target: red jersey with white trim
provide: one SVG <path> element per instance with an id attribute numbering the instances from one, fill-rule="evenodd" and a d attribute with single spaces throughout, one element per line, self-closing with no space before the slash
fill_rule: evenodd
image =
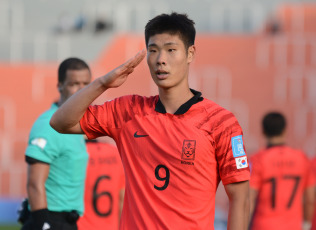
<path id="1" fill-rule="evenodd" d="M 274 229 L 295 230 L 302 228 L 303 218 L 302 202 L 305 188 L 313 186 L 314 182 L 311 170 L 311 166 L 309 160 L 303 152 L 299 150 L 296 150 L 284 145 L 275 146 L 269 147 L 251 156 L 250 161 L 251 175 L 250 184 L 251 188 L 258 191 L 257 201 L 253 217 L 252 225 L 251 229 L 258 230 Z"/>
<path id="2" fill-rule="evenodd" d="M 89 159 L 85 184 L 84 203 L 85 208 L 84 211 L 84 215 L 78 220 L 78 230 L 103 230 L 105 229 L 110 230 L 119 230 L 119 222 L 120 192 L 125 186 L 125 176 L 119 153 L 116 147 L 111 144 L 99 142 L 88 142 L 86 143 L 89 156 Z"/>
<path id="3" fill-rule="evenodd" d="M 247 160 L 242 141 L 242 130 L 233 114 L 211 101 L 200 97 L 201 93 L 191 90 L 196 95 L 181 106 L 175 114 L 167 114 L 158 96 L 144 97 L 135 95 L 122 97 L 106 102 L 102 105 L 90 106 L 79 123 L 89 139 L 104 135 L 111 136 L 116 141 L 121 157 L 126 176 L 126 189 L 120 229 L 170 229 L 175 230 L 184 228 L 189 229 L 214 229 L 215 195 L 220 179 L 225 184 L 249 180 L 249 172 Z M 232 143 L 235 149 L 233 153 Z"/>

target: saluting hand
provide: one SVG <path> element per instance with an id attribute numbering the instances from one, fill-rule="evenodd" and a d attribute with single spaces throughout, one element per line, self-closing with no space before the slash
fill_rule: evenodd
<path id="1" fill-rule="evenodd" d="M 126 80 L 128 76 L 129 75 L 134 71 L 135 67 L 139 65 L 139 64 L 144 58 L 146 54 L 146 50 L 144 49 L 140 51 L 135 55 L 135 56 L 127 61 L 123 64 L 113 70 L 102 77 L 103 86 L 107 88 L 115 88 L 121 86 Z"/>

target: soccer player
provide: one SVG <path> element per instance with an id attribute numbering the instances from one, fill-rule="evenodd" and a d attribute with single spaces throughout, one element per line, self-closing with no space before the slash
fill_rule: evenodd
<path id="1" fill-rule="evenodd" d="M 149 97 L 130 95 L 117 98 L 102 105 L 88 106 L 107 89 L 118 87 L 124 83 L 129 75 L 146 55 L 144 50 L 120 66 L 94 81 L 76 94 L 55 113 L 50 122 L 53 128 L 62 133 L 85 133 L 90 140 L 104 135 L 112 137 L 116 142 L 122 161 L 126 177 L 126 183 L 124 203 L 120 225 L 121 229 L 214 229 L 215 193 L 221 179 L 229 199 L 228 229 L 246 229 L 249 215 L 249 171 L 246 154 L 243 147 L 242 129 L 233 114 L 211 101 L 202 97 L 201 93 L 189 88 L 188 79 L 190 64 L 195 57 L 196 49 L 194 44 L 195 34 L 194 22 L 184 14 L 173 13 L 159 15 L 149 21 L 145 28 L 145 40 L 147 49 L 147 63 L 153 80 L 158 87 L 159 95 Z"/>
<path id="2" fill-rule="evenodd" d="M 316 198 L 314 201 L 314 205 L 313 214 L 312 223 L 311 230 L 316 230 Z M 311 161 L 312 167 L 312 171 L 315 178 L 316 178 L 316 158 L 314 157 Z M 315 197 L 316 195 L 316 190 L 315 192 Z"/>
<path id="3" fill-rule="evenodd" d="M 305 224 L 309 225 L 312 217 L 312 210 L 309 208 L 313 206 L 314 186 L 314 182 L 309 159 L 305 155 L 302 151 L 294 149 L 286 145 L 286 134 L 286 122 L 285 118 L 281 113 L 273 112 L 264 116 L 262 123 L 263 132 L 267 141 L 267 147 L 252 156 L 250 160 L 251 172 L 250 186 L 251 190 L 250 200 L 251 204 L 251 213 L 253 213 L 253 218 L 249 229 L 260 230 L 272 229 L 285 230 L 292 230 L 302 229 L 303 225 L 303 215 L 305 220 Z"/>
<path id="4" fill-rule="evenodd" d="M 31 212 L 31 216 L 22 227 L 23 230 L 76 230 L 77 226 L 76 222 L 82 213 L 84 208 L 83 204 L 84 186 L 88 156 L 83 135 L 75 135 L 61 134 L 55 131 L 49 124 L 52 115 L 70 96 L 91 82 L 91 75 L 89 67 L 83 60 L 76 58 L 68 58 L 61 63 L 58 70 L 58 90 L 60 94 L 59 102 L 53 104 L 50 109 L 43 113 L 34 123 L 29 136 L 29 140 L 26 152 L 26 162 L 28 163 L 27 182 L 27 191 Z"/>
<path id="5" fill-rule="evenodd" d="M 123 168 L 119 154 L 116 146 L 108 143 L 98 141 L 95 139 L 86 141 L 87 150 L 89 155 L 89 160 L 87 170 L 85 185 L 84 205 L 85 209 L 84 214 L 78 221 L 78 230 L 87 230 L 91 229 L 96 230 L 118 230 L 120 217 L 123 205 L 125 186 L 125 177 Z"/>

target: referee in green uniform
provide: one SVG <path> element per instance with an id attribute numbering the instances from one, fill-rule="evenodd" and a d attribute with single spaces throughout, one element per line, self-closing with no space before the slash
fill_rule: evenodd
<path id="1" fill-rule="evenodd" d="M 26 151 L 26 162 L 28 163 L 27 182 L 27 189 L 29 205 L 31 212 L 30 218 L 23 225 L 22 230 L 76 230 L 78 217 L 83 214 L 84 207 L 83 206 L 84 185 L 88 156 L 86 150 L 85 143 L 83 135 L 79 135 L 61 134 L 55 131 L 49 124 L 50 119 L 59 106 L 66 101 L 69 97 L 89 83 L 91 80 L 91 73 L 89 67 L 84 61 L 77 58 L 68 58 L 60 64 L 58 72 L 58 88 L 60 95 L 59 101 L 51 106 L 49 110 L 40 115 L 33 125 L 29 137 L 28 145 Z"/>

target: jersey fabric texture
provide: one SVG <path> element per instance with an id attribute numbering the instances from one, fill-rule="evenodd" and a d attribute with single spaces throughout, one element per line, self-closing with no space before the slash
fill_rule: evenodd
<path id="1" fill-rule="evenodd" d="M 56 104 L 53 104 L 50 110 L 46 111 L 36 120 L 30 132 L 28 144 L 26 151 L 26 156 L 48 164 L 50 165 L 49 174 L 45 184 L 47 202 L 49 211 L 67 211 L 76 210 L 79 214 L 83 214 L 84 207 L 83 200 L 85 176 L 88 156 L 83 135 L 79 135 L 61 134 L 56 131 L 50 126 L 49 122 L 53 114 L 58 108 Z"/>
<path id="2" fill-rule="evenodd" d="M 167 113 L 158 96 L 146 97 L 134 95 L 121 97 L 111 101 L 106 102 L 102 105 L 90 106 L 80 122 L 83 130 L 90 139 L 105 135 L 112 137 L 116 141 L 121 157 L 126 176 L 126 189 L 120 229 L 171 229 L 175 230 L 184 228 L 189 229 L 214 229 L 215 195 L 218 185 L 221 179 L 224 185 L 249 179 L 249 168 L 237 169 L 236 162 L 232 152 L 231 141 L 232 137 L 242 135 L 242 130 L 233 114 L 209 100 L 202 98 L 200 92 L 190 90 L 196 95 L 185 103 L 173 114 Z"/>
<path id="3" fill-rule="evenodd" d="M 125 188 L 125 176 L 119 153 L 116 146 L 107 143 L 97 142 L 91 142 L 87 141 L 87 149 L 89 156 L 85 186 L 85 196 L 84 194 L 85 210 L 84 215 L 78 220 L 78 230 L 85 230 L 92 229 L 95 230 L 119 230 L 119 211 L 120 191 Z"/>
<path id="4" fill-rule="evenodd" d="M 311 170 L 311 165 L 309 160 L 302 151 L 294 149 L 284 145 L 280 145 L 278 146 L 272 146 L 260 151 L 252 156 L 250 159 L 251 176 L 250 183 L 251 188 L 258 191 L 257 201 L 253 217 L 251 229 L 258 230 L 274 229 L 295 230 L 302 228 L 303 218 L 302 201 L 305 188 L 314 185 L 314 179 Z"/>
<path id="5" fill-rule="evenodd" d="M 314 211 L 312 222 L 312 225 L 311 230 L 316 230 L 316 202 L 315 200 Z M 314 174 L 314 180 L 316 177 L 316 158 L 313 158 L 311 161 L 313 176 Z M 316 185 L 315 183 L 314 186 Z"/>

